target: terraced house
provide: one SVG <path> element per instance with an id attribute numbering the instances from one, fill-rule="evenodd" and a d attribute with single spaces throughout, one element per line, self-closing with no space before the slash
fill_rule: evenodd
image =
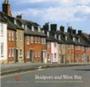
<path id="1" fill-rule="evenodd" d="M 90 37 L 89 35 L 84 33 L 80 30 L 79 29 L 77 34 L 76 31 L 76 30 L 71 27 L 68 27 L 67 32 L 64 31 L 64 26 L 60 26 L 60 29 L 57 29 L 56 24 L 50 24 L 46 23 L 43 27 L 44 31 L 47 36 L 47 56 L 48 54 L 47 58 L 47 62 L 54 63 L 65 63 L 63 64 L 70 63 L 89 63 L 90 61 Z M 52 26 L 53 25 L 55 26 Z"/>
<path id="2" fill-rule="evenodd" d="M 57 24 L 51 24 L 47 23 L 42 27 L 37 23 L 32 21 L 26 20 L 22 18 L 22 15 L 18 15 L 15 17 L 12 16 L 11 8 L 10 5 L 9 0 L 4 0 L 3 4 L 2 5 L 2 12 L 0 12 L 0 64 L 3 63 L 28 63 L 26 62 L 33 63 L 56 63 L 60 64 L 75 63 L 90 63 L 90 35 L 82 32 L 81 30 L 75 31 L 77 30 L 72 28 L 74 27 L 69 26 L 66 32 L 64 26 L 62 26 L 58 27 Z"/>

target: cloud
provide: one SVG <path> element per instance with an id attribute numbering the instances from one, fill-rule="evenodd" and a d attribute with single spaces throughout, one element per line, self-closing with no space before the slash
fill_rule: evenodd
<path id="1" fill-rule="evenodd" d="M 49 7 L 48 9 L 46 8 L 47 9 L 43 8 L 45 9 L 41 8 L 41 9 L 30 8 L 20 11 L 15 12 L 19 14 L 22 13 L 24 16 L 25 14 L 27 18 L 30 16 L 37 18 L 35 17 L 42 17 L 40 18 L 44 21 L 48 21 L 55 22 L 53 21 L 57 22 L 61 20 L 64 21 L 68 22 L 66 21 L 83 21 L 81 20 L 88 18 L 84 16 L 88 16 L 86 15 L 90 14 L 90 9 L 89 11 L 90 7 L 86 6 L 77 6 L 75 7 L 63 7 L 65 8 L 61 7 Z M 82 14 L 83 18 L 81 16 Z"/>
<path id="2" fill-rule="evenodd" d="M 58 3 L 63 4 L 84 4 L 82 5 L 89 4 L 90 2 L 90 0 L 51 0 L 53 1 L 49 0 L 19 0 L 18 2 L 25 4 L 28 3 L 51 3 L 49 2 L 53 3 L 52 2 L 56 4 Z M 12 0 L 15 1 L 17 0 Z"/>

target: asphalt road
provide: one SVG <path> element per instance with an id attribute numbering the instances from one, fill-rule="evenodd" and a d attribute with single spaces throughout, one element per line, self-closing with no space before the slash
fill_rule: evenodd
<path id="1" fill-rule="evenodd" d="M 68 67 L 52 68 L 48 69 L 50 68 L 46 69 L 40 69 L 32 71 L 30 71 L 22 73 L 18 73 L 5 76 L 1 77 L 1 87 L 90 87 L 90 65 L 86 65 L 88 66 L 78 66 Z"/>

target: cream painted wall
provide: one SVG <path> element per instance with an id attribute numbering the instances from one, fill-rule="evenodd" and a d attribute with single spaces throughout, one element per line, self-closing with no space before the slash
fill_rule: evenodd
<path id="1" fill-rule="evenodd" d="M 0 57 L 0 61 L 6 61 L 7 59 L 7 24 L 3 23 L 0 23 Z M 1 45 L 3 42 L 3 56 L 1 56 Z M 2 28 L 4 30 L 1 31 Z M 1 33 L 2 32 L 4 33 Z"/>

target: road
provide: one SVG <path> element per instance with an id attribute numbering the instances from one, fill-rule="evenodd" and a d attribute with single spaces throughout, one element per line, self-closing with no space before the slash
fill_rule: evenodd
<path id="1" fill-rule="evenodd" d="M 13 74 L 1 77 L 1 87 L 90 87 L 90 65 L 86 65 L 88 66 L 81 66 L 65 67 L 52 68 L 44 69 L 40 69 L 32 71 L 31 71 L 20 73 Z"/>

